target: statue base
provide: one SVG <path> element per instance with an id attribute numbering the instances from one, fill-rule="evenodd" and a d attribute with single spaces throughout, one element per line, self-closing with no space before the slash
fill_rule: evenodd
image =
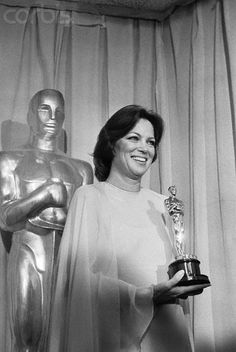
<path id="1" fill-rule="evenodd" d="M 180 286 L 189 286 L 193 285 L 206 284 L 210 283 L 208 276 L 201 274 L 199 266 L 200 262 L 195 255 L 184 255 L 182 256 L 178 256 L 174 259 L 177 259 L 169 265 L 168 272 L 169 278 L 172 278 L 176 272 L 180 270 L 184 270 L 185 273 L 183 277 L 179 282 L 177 285 Z M 181 298 L 187 298 L 187 296 L 192 295 L 190 296 L 201 294 L 203 291 L 203 289 L 198 289 L 200 290 L 195 290 L 188 293 L 188 295 L 178 296 Z"/>

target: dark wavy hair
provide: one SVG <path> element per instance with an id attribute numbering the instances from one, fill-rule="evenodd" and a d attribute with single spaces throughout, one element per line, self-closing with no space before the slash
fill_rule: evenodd
<path id="1" fill-rule="evenodd" d="M 101 130 L 98 136 L 96 145 L 95 146 L 93 154 L 93 158 L 95 169 L 95 175 L 99 181 L 105 181 L 108 177 L 110 172 L 112 161 L 114 157 L 114 148 L 117 141 L 129 133 L 129 132 L 137 123 L 141 119 L 145 119 L 149 121 L 152 125 L 154 130 L 155 146 L 155 152 L 154 157 L 152 162 L 156 161 L 157 155 L 157 148 L 160 142 L 163 132 L 164 128 L 164 124 L 162 118 L 156 113 L 147 110 L 141 106 L 137 105 L 129 105 L 122 108 L 112 115 Z"/>

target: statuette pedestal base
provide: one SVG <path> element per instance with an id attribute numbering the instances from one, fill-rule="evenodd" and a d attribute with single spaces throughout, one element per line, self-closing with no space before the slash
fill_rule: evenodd
<path id="1" fill-rule="evenodd" d="M 182 279 L 179 281 L 178 286 L 188 286 L 202 284 L 206 284 L 210 283 L 208 276 L 201 274 L 199 266 L 200 262 L 195 255 L 184 255 L 182 256 L 177 256 L 175 261 L 170 264 L 168 272 L 169 278 L 172 278 L 176 272 L 180 270 L 184 270 L 185 273 Z M 188 295 L 196 295 L 202 293 L 203 289 L 199 289 L 189 293 Z M 180 295 L 180 298 L 186 298 L 186 296 L 182 297 Z"/>

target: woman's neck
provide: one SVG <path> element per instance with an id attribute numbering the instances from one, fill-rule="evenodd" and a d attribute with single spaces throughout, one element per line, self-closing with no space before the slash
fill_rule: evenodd
<path id="1" fill-rule="evenodd" d="M 141 180 L 139 179 L 131 179 L 127 177 L 121 176 L 120 174 L 111 172 L 106 181 L 116 187 L 126 191 L 135 192 L 139 192 L 141 187 Z"/>

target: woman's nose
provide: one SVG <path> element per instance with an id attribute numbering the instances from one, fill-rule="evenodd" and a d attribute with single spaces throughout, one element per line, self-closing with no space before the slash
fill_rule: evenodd
<path id="1" fill-rule="evenodd" d="M 147 150 L 148 150 L 146 141 L 140 141 L 139 146 L 138 144 L 138 149 L 143 152 L 147 152 Z"/>

